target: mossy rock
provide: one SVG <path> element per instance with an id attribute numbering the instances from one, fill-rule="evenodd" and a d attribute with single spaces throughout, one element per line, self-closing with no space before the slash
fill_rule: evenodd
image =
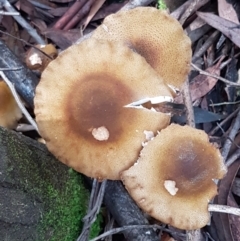
<path id="1" fill-rule="evenodd" d="M 86 213 L 88 203 L 89 193 L 85 188 L 83 184 L 81 175 L 70 169 L 55 159 L 47 150 L 45 146 L 31 139 L 17 133 L 0 128 L 0 232 L 1 240 L 22 241 L 53 241 L 57 240 L 66 241 L 72 241 L 76 240 L 81 231 L 82 225 L 81 221 Z M 92 229 L 91 237 L 96 236 L 100 230 L 101 217 L 99 217 L 95 223 Z"/>

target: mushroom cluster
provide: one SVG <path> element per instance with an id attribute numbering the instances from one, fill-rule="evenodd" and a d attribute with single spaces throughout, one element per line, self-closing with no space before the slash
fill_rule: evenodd
<path id="1" fill-rule="evenodd" d="M 164 222 L 180 228 L 190 229 L 205 225 L 209 217 L 207 210 L 207 203 L 216 193 L 216 186 L 211 180 L 215 178 L 221 178 L 225 172 L 225 168 L 218 150 L 209 143 L 207 136 L 204 132 L 175 125 L 170 125 L 170 114 L 156 111 L 150 103 L 155 104 L 167 101 L 172 101 L 175 89 L 179 89 L 184 82 L 190 68 L 191 54 L 191 43 L 179 23 L 165 12 L 148 7 L 140 7 L 135 9 L 122 12 L 108 16 L 96 30 L 91 38 L 78 45 L 72 46 L 63 52 L 49 64 L 42 74 L 40 83 L 37 87 L 34 103 L 37 124 L 49 150 L 64 163 L 79 172 L 99 180 L 106 179 L 117 180 L 122 179 L 127 189 L 142 209 Z M 189 217 L 195 212 L 196 204 L 196 197 L 202 201 L 197 209 L 207 211 L 200 215 L 198 221 L 194 221 Z M 190 200 L 189 205 L 183 208 L 186 199 Z M 172 219 L 178 211 L 180 219 Z M 203 157 L 199 156 L 202 152 L 206 152 Z M 193 210 L 185 213 L 188 208 Z M 209 168 L 210 159 L 212 164 Z"/>
<path id="2" fill-rule="evenodd" d="M 140 7 L 135 9 L 112 15 L 106 18 L 104 22 L 95 32 L 91 38 L 78 45 L 72 46 L 58 56 L 55 60 L 51 62 L 42 74 L 40 83 L 36 89 L 35 106 L 36 120 L 42 137 L 46 140 L 46 144 L 50 151 L 54 154 L 64 163 L 76 170 L 88 176 L 100 179 L 120 179 L 120 173 L 130 167 L 136 161 L 144 143 L 149 139 L 149 132 L 153 136 L 160 130 L 170 124 L 170 114 L 158 112 L 141 106 L 142 100 L 151 101 L 155 103 L 173 100 L 172 84 L 176 89 L 183 83 L 189 70 L 191 55 L 191 43 L 179 23 L 163 11 L 148 7 Z M 144 17 L 145 21 L 139 22 L 139 17 Z M 101 29 L 109 29 L 106 35 Z M 110 22 L 119 27 L 112 28 Z M 116 32 L 112 32 L 114 28 Z"/>

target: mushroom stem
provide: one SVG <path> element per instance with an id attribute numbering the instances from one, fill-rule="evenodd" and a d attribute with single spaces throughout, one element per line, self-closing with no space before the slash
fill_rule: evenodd
<path id="1" fill-rule="evenodd" d="M 195 127 L 195 123 L 194 114 L 192 103 L 190 92 L 189 85 L 189 80 L 187 77 L 187 79 L 183 85 L 183 97 L 184 103 L 186 107 L 187 123 L 190 126 L 194 128 Z"/>
<path id="2" fill-rule="evenodd" d="M 208 206 L 208 211 L 225 213 L 232 214 L 238 216 L 240 216 L 240 208 L 231 207 L 226 205 L 210 204 Z"/>

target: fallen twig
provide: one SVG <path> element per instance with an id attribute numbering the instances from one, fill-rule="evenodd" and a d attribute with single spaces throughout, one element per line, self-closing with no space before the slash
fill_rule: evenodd
<path id="1" fill-rule="evenodd" d="M 240 158 L 240 149 L 238 149 L 227 159 L 226 164 L 227 167 L 231 166 L 234 162 Z"/>
<path id="2" fill-rule="evenodd" d="M 240 209 L 238 208 L 233 207 L 224 205 L 213 204 L 209 204 L 208 207 L 208 211 L 215 212 L 219 212 L 223 213 L 232 214 L 238 216 L 240 216 Z"/>
<path id="3" fill-rule="evenodd" d="M 134 225 L 124 226 L 120 228 L 116 228 L 108 231 L 102 234 L 95 238 L 90 240 L 91 241 L 96 241 L 107 237 L 108 236 L 118 233 L 120 233 L 126 230 L 131 229 L 144 229 L 146 228 L 159 229 L 166 232 L 170 233 L 174 233 L 172 231 L 159 225 L 153 224 L 155 225 Z M 184 237 L 186 236 L 184 234 L 180 234 Z"/>
<path id="4" fill-rule="evenodd" d="M 202 75 L 210 76 L 210 77 L 218 79 L 225 83 L 225 84 L 237 87 L 240 87 L 240 84 L 239 83 L 235 83 L 226 79 L 222 77 L 217 75 L 211 74 L 201 69 L 194 64 L 192 62 L 191 65 L 195 70 L 199 71 L 199 74 L 204 74 Z"/>
<path id="5" fill-rule="evenodd" d="M 188 7 L 181 17 L 179 21 L 182 25 L 183 25 L 187 18 L 195 12 L 201 7 L 206 4 L 206 3 L 210 1 L 208 0 L 193 0 L 188 6 Z"/>
<path id="6" fill-rule="evenodd" d="M 77 241 L 88 241 L 89 239 L 89 235 L 91 226 L 95 221 L 100 210 L 104 195 L 106 186 L 107 180 L 102 181 L 101 183 L 96 179 L 95 178 L 93 182 L 91 194 L 89 202 L 88 211 L 85 217 L 83 218 L 84 224 L 81 235 L 78 237 Z"/>
<path id="7" fill-rule="evenodd" d="M 240 126 L 240 111 L 239 111 L 237 116 L 232 126 L 232 128 L 230 132 L 228 137 L 225 142 L 222 149 L 222 155 L 225 161 L 226 161 L 226 159 L 228 155 L 232 144 L 232 140 L 234 140 L 237 133 L 238 133 Z"/>
<path id="8" fill-rule="evenodd" d="M 216 30 L 216 31 L 211 34 L 205 42 L 196 53 L 194 53 L 192 60 L 193 63 L 195 63 L 207 50 L 220 35 L 220 32 Z"/>
<path id="9" fill-rule="evenodd" d="M 0 15 L 12 16 L 16 16 L 21 15 L 17 12 L 12 12 L 0 11 Z"/>
<path id="10" fill-rule="evenodd" d="M 144 6 L 148 5 L 152 2 L 154 1 L 152 0 L 130 0 L 127 4 L 123 6 L 124 7 L 119 10 L 122 11 L 123 11 L 135 8 L 139 6 Z"/>
<path id="11" fill-rule="evenodd" d="M 13 95 L 18 106 L 29 122 L 34 128 L 39 133 L 38 128 L 36 123 L 26 109 L 19 97 L 15 89 L 13 84 L 8 79 L 2 70 L 1 72 L 0 70 L 0 75 L 5 82 L 8 86 L 12 93 L 12 95 Z"/>
<path id="12" fill-rule="evenodd" d="M 224 124 L 232 118 L 240 111 L 240 107 L 238 108 L 232 113 L 228 116 L 222 121 L 212 130 L 208 133 L 210 136 L 213 136 Z"/>

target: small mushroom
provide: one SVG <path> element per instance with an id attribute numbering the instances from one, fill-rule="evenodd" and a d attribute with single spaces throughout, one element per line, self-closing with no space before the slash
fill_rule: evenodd
<path id="1" fill-rule="evenodd" d="M 186 126 L 172 124 L 164 129 L 142 149 L 138 163 L 122 173 L 122 179 L 128 191 L 133 198 L 142 209 L 155 218 L 165 223 L 181 229 L 191 230 L 200 228 L 204 226 L 209 222 L 210 216 L 208 209 L 208 203 L 217 193 L 217 186 L 213 180 L 223 178 L 226 172 L 226 168 L 220 153 L 209 141 L 207 134 L 203 131 Z"/>
<path id="2" fill-rule="evenodd" d="M 32 70 L 38 70 L 41 72 L 43 71 L 52 60 L 56 58 L 58 53 L 55 47 L 51 44 L 43 45 L 39 45 L 39 44 L 34 47 L 36 48 L 31 47 L 28 51 L 26 55 L 25 61 L 28 68 Z M 40 49 L 41 51 L 37 50 Z"/>
<path id="3" fill-rule="evenodd" d="M 17 121 L 22 117 L 22 113 L 15 100 L 10 90 L 5 82 L 0 80 L 0 126 L 11 129 L 15 128 L 17 125 Z"/>
<path id="4" fill-rule="evenodd" d="M 137 8 L 130 10 L 118 12 L 118 13 L 109 15 L 97 29 L 93 33 L 92 37 L 100 39 L 105 39 L 115 41 L 123 41 L 128 46 L 146 59 L 146 60 L 163 79 L 165 83 L 179 89 L 185 81 L 190 68 L 191 56 L 192 53 L 191 48 L 191 41 L 184 32 L 178 21 L 172 17 L 165 11 L 158 10 L 152 7 L 137 7 Z"/>
<path id="5" fill-rule="evenodd" d="M 170 91 L 147 63 L 145 59 L 120 43 L 101 41 L 94 39 L 89 39 L 78 45 L 74 45 L 66 50 L 50 63 L 42 75 L 40 83 L 36 88 L 35 107 L 36 120 L 42 137 L 46 140 L 46 144 L 50 151 L 59 158 L 59 160 L 76 170 L 90 177 L 101 179 L 120 179 L 119 173 L 128 168 L 135 162 L 146 138 L 143 131 L 151 131 L 155 133 L 169 124 L 170 116 L 166 114 L 153 111 L 143 108 L 124 107 L 128 104 L 141 99 L 162 96 L 171 96 Z"/>

